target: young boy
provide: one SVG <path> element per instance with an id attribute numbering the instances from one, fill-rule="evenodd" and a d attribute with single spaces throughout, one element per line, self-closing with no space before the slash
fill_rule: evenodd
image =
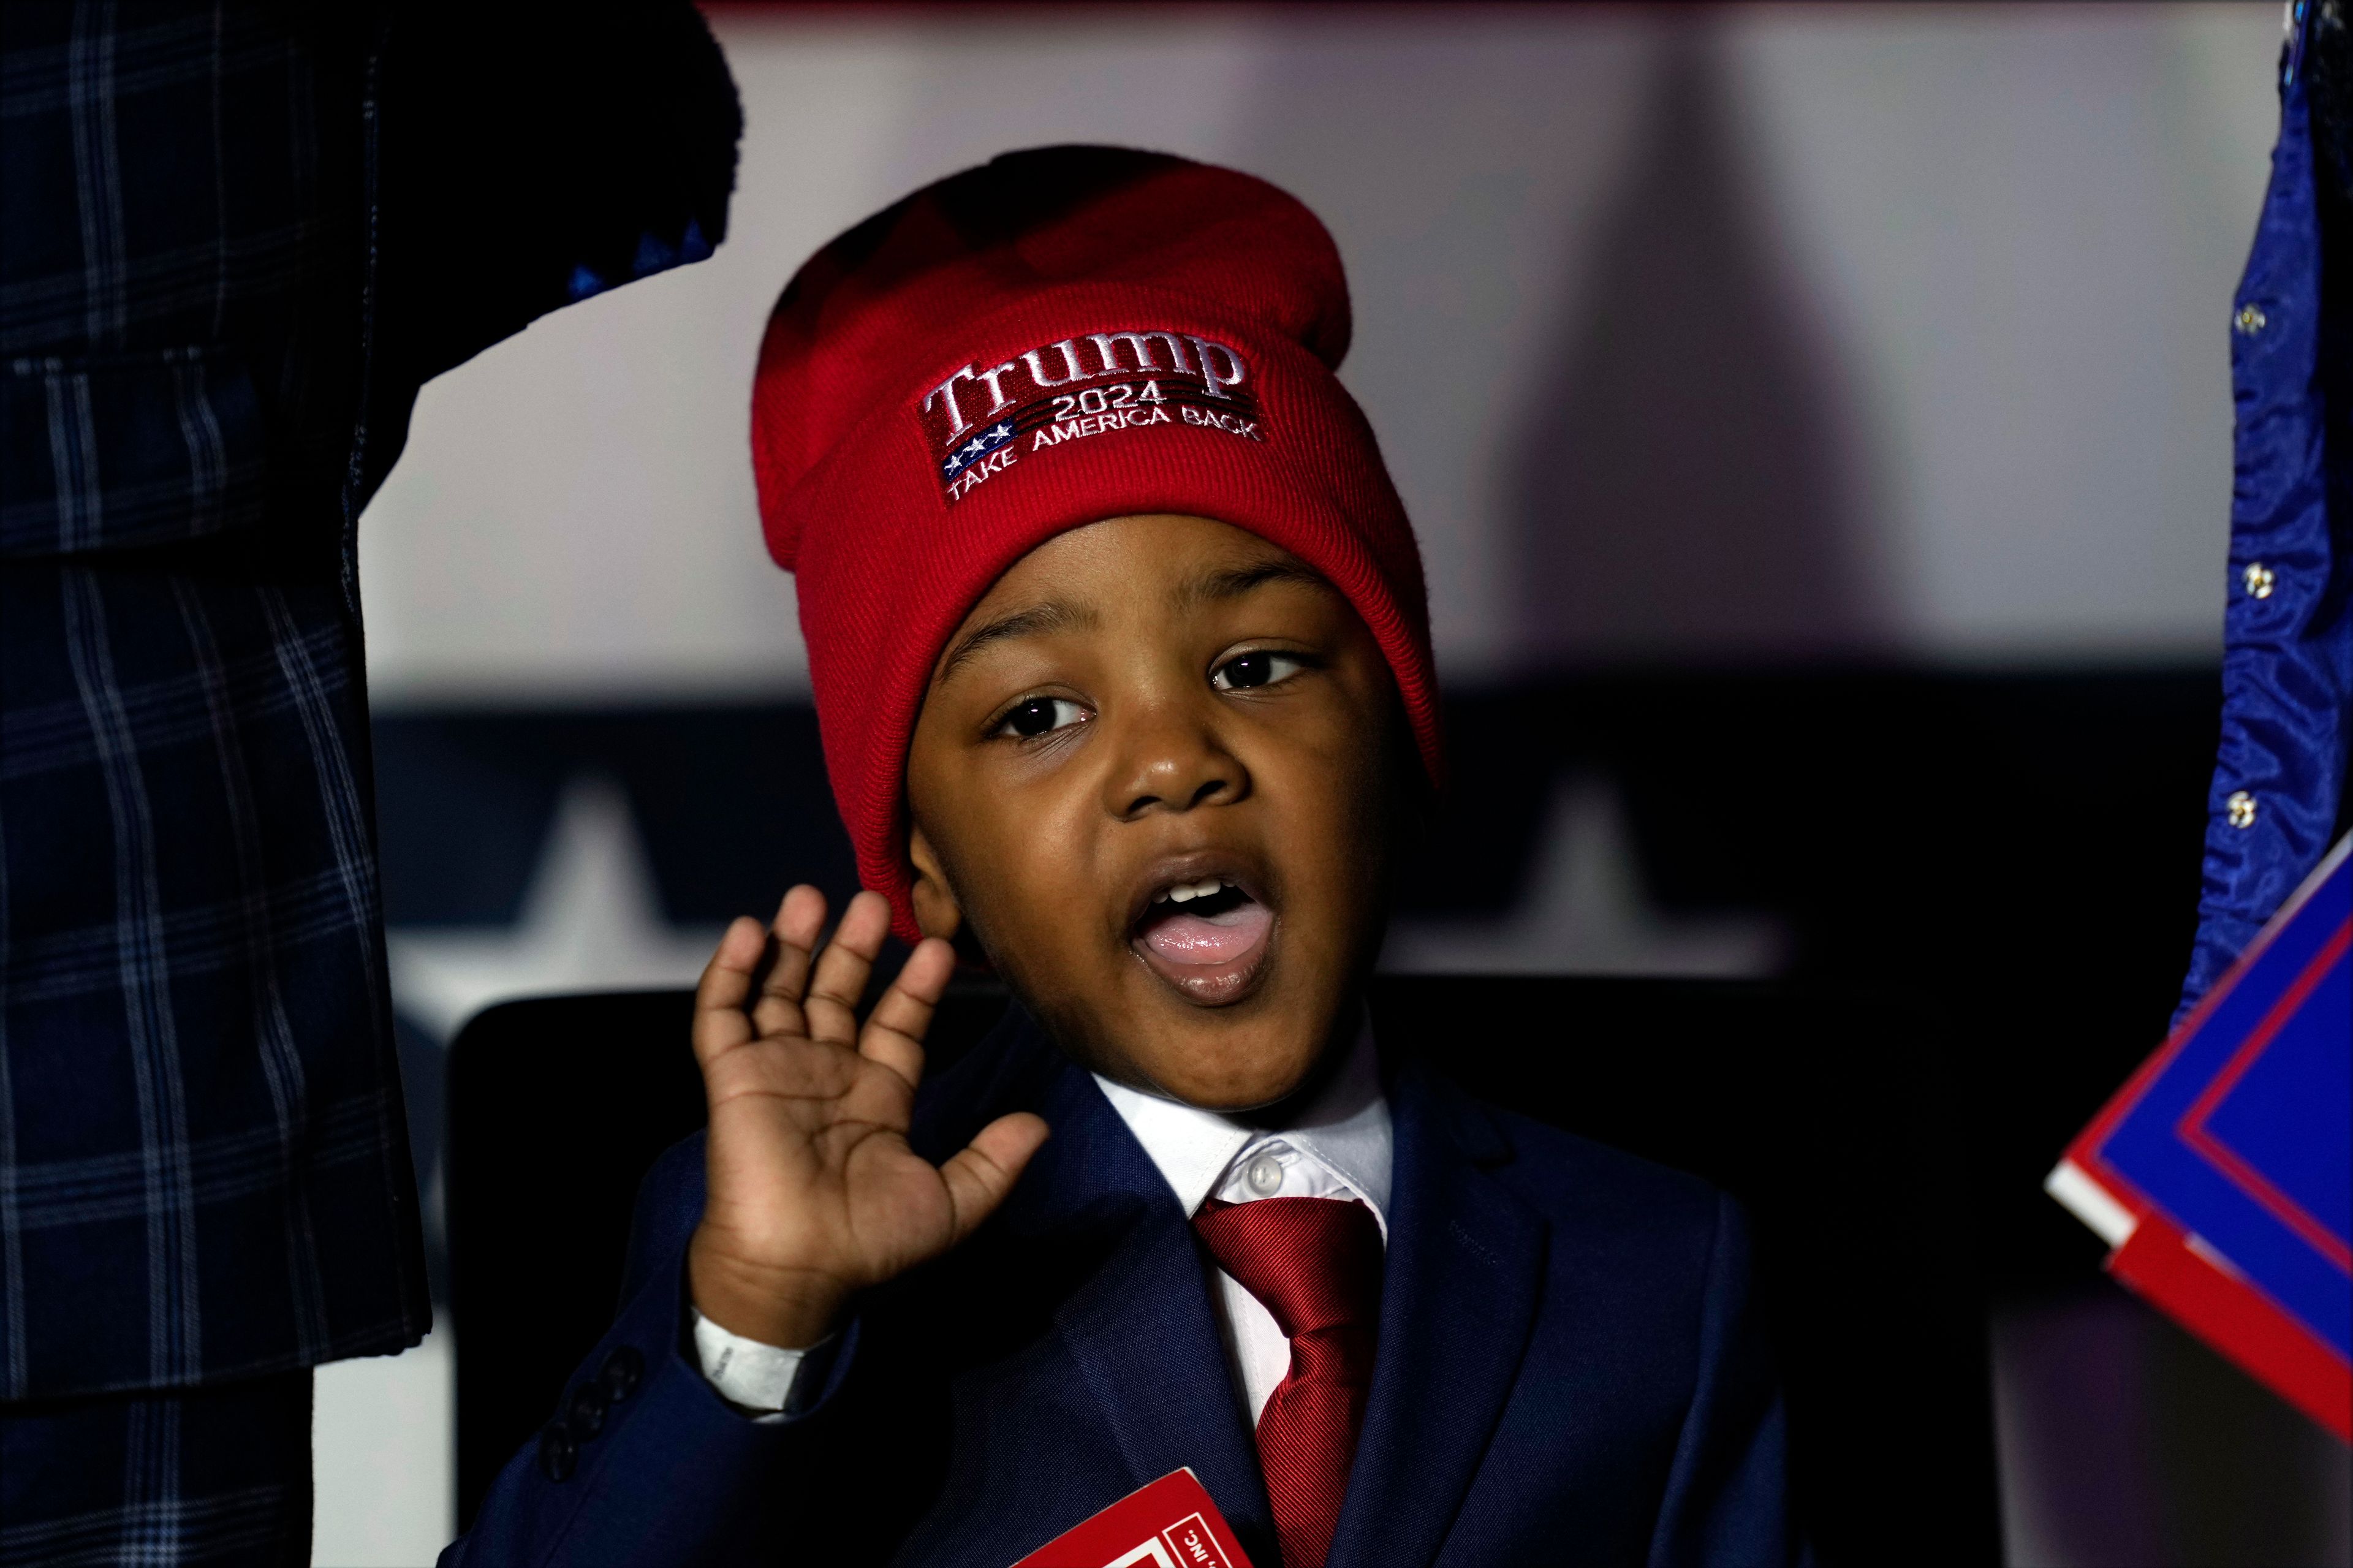
<path id="1" fill-rule="evenodd" d="M 1350 332 L 1343 271 L 1322 226 L 1292 198 L 1250 177 L 1157 155 L 1070 147 L 1010 155 L 929 188 L 841 237 L 804 268 L 776 308 L 755 379 L 753 444 L 769 546 L 797 581 L 832 783 L 867 882 L 821 952 L 822 897 L 793 889 L 769 930 L 738 920 L 702 980 L 694 1044 L 710 1093 L 710 1131 L 661 1160 L 642 1191 L 624 1308 L 541 1440 L 512 1461 L 450 1563 L 1009 1563 L 1148 1482 L 1189 1466 L 1260 1568 L 1542 1563 L 1768 1564 L 1788 1560 L 1778 1393 L 1749 1322 L 1741 1223 L 1707 1186 L 1472 1101 L 1414 1062 L 1421 1053 L 1480 1047 L 1475 1017 L 1457 1040 L 1389 1039 L 1364 1006 L 1397 855 L 1440 756 L 1422 585 L 1413 539 L 1361 416 L 1332 374 Z M 962 947 L 989 963 L 1017 998 L 1004 1023 L 941 1078 L 924 1082 L 923 1037 Z M 889 925 L 917 945 L 861 1028 L 853 1012 Z"/>

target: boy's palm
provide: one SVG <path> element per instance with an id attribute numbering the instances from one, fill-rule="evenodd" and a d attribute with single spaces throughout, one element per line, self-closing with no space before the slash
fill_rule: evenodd
<path id="1" fill-rule="evenodd" d="M 813 952 L 826 910 L 822 894 L 804 886 L 788 893 L 773 926 L 777 955 L 754 1000 L 752 990 L 765 942 L 756 922 L 739 919 L 725 934 L 698 988 L 694 1043 L 710 1104 L 706 1211 L 690 1247 L 690 1276 L 697 1308 L 724 1328 L 766 1343 L 800 1348 L 826 1335 L 850 1294 L 890 1279 L 955 1245 L 997 1207 L 1047 1134 L 1043 1121 L 1024 1112 L 997 1119 L 942 1167 L 913 1152 L 905 1138 L 924 1058 L 922 1041 L 954 964 L 948 943 L 934 938 L 919 944 L 861 1030 L 853 1013 L 888 926 L 887 901 L 869 891 L 851 900 L 834 940 L 819 956 Z"/>

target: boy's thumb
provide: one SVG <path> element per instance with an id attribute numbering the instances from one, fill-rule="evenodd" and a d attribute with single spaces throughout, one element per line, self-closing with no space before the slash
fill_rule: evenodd
<path id="1" fill-rule="evenodd" d="M 1050 1131 L 1045 1121 L 1031 1112 L 1016 1112 L 998 1118 L 976 1134 L 970 1143 L 940 1168 L 948 1189 L 954 1215 L 952 1246 L 961 1242 L 1000 1205 Z"/>

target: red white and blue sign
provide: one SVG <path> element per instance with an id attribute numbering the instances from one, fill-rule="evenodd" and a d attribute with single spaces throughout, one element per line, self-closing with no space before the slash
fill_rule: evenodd
<path id="1" fill-rule="evenodd" d="M 2107 1265 L 2117 1277 L 2343 1438 L 2353 1442 L 2353 835 L 2342 839 L 2181 1026 L 2077 1139 L 2046 1185 L 2116 1248 Z"/>

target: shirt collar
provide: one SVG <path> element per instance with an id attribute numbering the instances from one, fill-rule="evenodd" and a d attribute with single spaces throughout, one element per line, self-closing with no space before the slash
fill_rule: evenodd
<path id="1" fill-rule="evenodd" d="M 1343 1067 L 1289 1126 L 1265 1129 L 1096 1076 L 1096 1082 L 1170 1186 L 1188 1216 L 1219 1187 L 1224 1173 L 1251 1146 L 1280 1139 L 1326 1166 L 1370 1205 L 1384 1226 L 1391 1184 L 1393 1136 L 1389 1110 L 1380 1088 L 1377 1058 L 1368 1021 L 1361 1026 Z"/>

